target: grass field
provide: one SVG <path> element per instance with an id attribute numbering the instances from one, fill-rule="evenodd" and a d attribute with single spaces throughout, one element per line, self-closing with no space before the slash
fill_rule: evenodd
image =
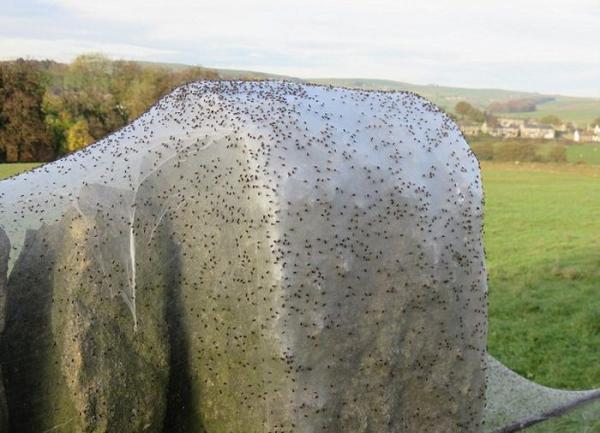
<path id="1" fill-rule="evenodd" d="M 570 162 L 575 162 L 584 161 L 589 164 L 600 165 L 600 144 L 579 144 L 567 146 L 567 160 Z"/>
<path id="2" fill-rule="evenodd" d="M 554 115 L 566 122 L 573 122 L 580 127 L 585 126 L 600 116 L 600 99 L 596 98 L 582 98 L 563 96 L 558 96 L 553 100 L 537 105 L 537 111 L 521 113 L 493 113 L 499 116 L 542 119 L 541 118 L 548 115 Z"/>
<path id="3" fill-rule="evenodd" d="M 489 349 L 492 354 L 526 377 L 550 386 L 572 388 L 600 387 L 600 232 L 600 166 L 584 166 L 540 164 L 510 164 L 482 163 L 484 188 L 486 193 L 485 242 L 489 275 L 490 307 Z"/>
<path id="4" fill-rule="evenodd" d="M 31 169 L 36 167 L 40 165 L 39 163 L 13 163 L 9 164 L 0 164 L 0 180 L 11 176 Z"/>
<path id="5" fill-rule="evenodd" d="M 507 143 L 515 143 L 519 144 L 529 143 L 536 147 L 536 153 L 543 161 L 547 160 L 547 157 L 551 149 L 558 145 L 565 144 L 567 162 L 572 163 L 583 163 L 591 165 L 600 165 L 600 143 L 594 143 L 572 144 L 553 140 L 526 140 L 522 139 L 502 140 L 491 137 L 469 137 L 468 141 L 473 145 L 477 154 L 477 147 L 486 144 L 491 144 L 496 151 Z"/>
<path id="6" fill-rule="evenodd" d="M 600 144 L 596 143 L 588 143 L 586 144 L 570 144 L 566 146 L 567 157 L 567 161 L 571 163 L 577 163 L 584 162 L 587 164 L 596 165 L 600 165 Z M 556 145 L 556 143 L 552 142 L 541 146 L 540 154 L 545 154 L 552 147 Z"/>

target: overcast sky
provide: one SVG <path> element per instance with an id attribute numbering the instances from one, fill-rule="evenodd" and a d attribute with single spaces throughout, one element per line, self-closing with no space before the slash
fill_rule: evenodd
<path id="1" fill-rule="evenodd" d="M 305 77 L 352 77 L 383 78 L 415 83 L 475 87 L 491 87 L 600 97 L 600 0 L 245 0 L 0 0 L 0 58 L 9 59 L 18 57 L 45 58 L 67 61 L 84 52 L 103 52 L 111 57 L 193 64 L 215 67 L 246 69 Z"/>

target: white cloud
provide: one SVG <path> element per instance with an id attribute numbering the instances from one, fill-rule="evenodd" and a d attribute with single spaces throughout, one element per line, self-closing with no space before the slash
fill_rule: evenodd
<path id="1" fill-rule="evenodd" d="M 64 39 L 58 39 L 54 40 L 16 37 L 6 37 L 0 36 L 0 59 L 5 60 L 19 57 L 43 59 L 49 58 L 54 60 L 68 62 L 78 55 L 87 52 L 101 52 L 113 58 L 125 58 L 137 60 L 152 60 L 159 56 L 167 54 L 173 54 L 173 51 L 161 50 L 145 47 L 126 44 L 118 44 L 91 42 L 82 40 Z"/>
<path id="2" fill-rule="evenodd" d="M 568 2 L 553 0 L 529 0 L 516 3 L 503 0 L 474 1 L 470 0 L 406 1 L 376 1 L 306 0 L 299 2 L 276 0 L 232 1 L 156 0 L 46 0 L 86 19 L 125 23 L 145 30 L 147 37 L 156 40 L 231 45 L 250 45 L 256 49 L 275 47 L 294 49 L 310 46 L 315 50 L 337 44 L 367 51 L 373 47 L 382 47 L 418 50 L 425 55 L 441 52 L 456 56 L 462 61 L 559 61 L 595 57 L 595 61 L 600 61 L 600 50 L 595 50 L 600 16 L 590 13 L 598 10 L 594 3 L 586 0 Z"/>
<path id="3" fill-rule="evenodd" d="M 309 0 L 297 1 L 275 0 L 232 1 L 180 0 L 36 0 L 59 10 L 74 21 L 96 29 L 107 28 L 111 32 L 106 39 L 98 35 L 87 35 L 85 44 L 97 52 L 110 39 L 113 52 L 129 57 L 136 55 L 223 67 L 249 68 L 308 76 L 357 76 L 391 78 L 405 81 L 451 83 L 468 76 L 474 86 L 498 85 L 489 76 L 473 74 L 479 65 L 483 71 L 491 64 L 515 64 L 512 75 L 519 74 L 518 65 L 540 65 L 540 74 L 547 74 L 549 65 L 575 64 L 600 66 L 600 51 L 597 46 L 600 23 L 600 3 L 596 0 L 522 0 L 518 1 L 498 0 Z M 53 48 L 43 44 L 37 51 L 81 51 L 82 40 L 73 48 Z M 556 82 L 553 90 L 557 92 L 569 86 Z M 450 71 L 460 76 L 447 76 L 443 71 Z"/>

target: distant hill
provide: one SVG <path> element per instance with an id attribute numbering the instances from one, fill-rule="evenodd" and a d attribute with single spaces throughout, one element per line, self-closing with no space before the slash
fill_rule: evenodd
<path id="1" fill-rule="evenodd" d="M 481 89 L 444 86 L 432 84 L 428 85 L 419 85 L 399 81 L 379 79 L 349 78 L 310 78 L 302 79 L 297 77 L 245 70 L 223 69 L 215 69 L 222 79 L 281 79 L 369 90 L 401 90 L 414 92 L 430 100 L 443 109 L 452 113 L 456 104 L 461 101 L 465 101 L 485 111 L 492 104 L 528 99 L 539 100 L 535 111 L 521 112 L 491 112 L 496 115 L 511 117 L 530 118 L 541 118 L 548 115 L 557 115 L 562 121 L 573 122 L 580 126 L 584 126 L 600 116 L 600 98 L 589 98 L 547 94 L 499 89 Z M 190 66 L 179 64 L 151 63 L 153 65 L 179 70 Z M 499 107 L 505 104 L 494 104 Z"/>
<path id="2" fill-rule="evenodd" d="M 388 80 L 359 79 L 314 78 L 307 81 L 318 83 L 363 89 L 392 90 L 406 90 L 414 92 L 430 100 L 445 110 L 451 112 L 458 101 L 465 101 L 482 109 L 486 109 L 494 103 L 526 99 L 540 100 L 535 111 L 516 113 L 509 113 L 493 112 L 497 115 L 505 115 L 509 117 L 538 118 L 553 114 L 565 121 L 575 122 L 581 126 L 590 122 L 600 116 L 600 98 L 587 98 L 556 95 L 547 95 L 538 93 L 506 90 L 500 89 L 476 89 L 452 87 L 433 85 L 418 85 Z"/>
<path id="3" fill-rule="evenodd" d="M 452 109 L 457 102 L 462 101 L 466 101 L 481 108 L 483 108 L 494 102 L 532 97 L 538 97 L 543 96 L 537 93 L 513 91 L 497 89 L 477 89 L 461 88 L 433 85 L 419 85 L 396 81 L 375 79 L 356 79 L 334 78 L 315 78 L 308 81 L 324 84 L 327 84 L 371 90 L 406 90 L 414 92 L 423 96 L 431 100 L 435 103 L 446 109 Z"/>
<path id="4" fill-rule="evenodd" d="M 304 80 L 291 76 L 273 74 L 254 71 L 243 70 L 225 69 L 215 69 L 219 75 L 222 79 L 233 80 L 243 79 L 246 80 L 252 79 L 259 80 L 263 80 L 265 79 L 276 80 L 303 81 Z"/>
<path id="5" fill-rule="evenodd" d="M 430 100 L 448 112 L 453 112 L 455 105 L 461 101 L 465 101 L 481 109 L 486 109 L 494 103 L 525 99 L 540 100 L 535 111 L 516 113 L 493 112 L 497 115 L 504 115 L 508 117 L 539 118 L 549 115 L 555 115 L 564 121 L 573 122 L 580 126 L 584 126 L 600 116 L 600 98 L 588 98 L 557 95 L 549 95 L 532 92 L 528 92 L 499 89 L 477 89 L 431 85 L 419 85 L 397 81 L 377 79 L 343 78 L 309 78 L 304 80 L 294 77 L 278 75 L 252 71 L 216 69 L 220 76 L 225 79 L 285 79 L 369 90 L 401 90 L 414 92 Z"/>

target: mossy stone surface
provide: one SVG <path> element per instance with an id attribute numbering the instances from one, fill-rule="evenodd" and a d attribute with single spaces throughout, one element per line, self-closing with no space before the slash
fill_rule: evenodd
<path id="1" fill-rule="evenodd" d="M 438 432 L 475 431 L 480 427 L 483 406 L 485 351 L 485 274 L 480 238 L 480 217 L 469 208 L 478 198 L 445 207 L 443 218 L 431 212 L 417 196 L 398 193 L 396 183 L 386 184 L 367 170 L 352 177 L 329 172 L 327 179 L 307 177 L 281 184 L 258 168 L 266 163 L 246 157 L 253 151 L 234 135 L 203 144 L 206 162 L 180 159 L 164 165 L 153 191 L 156 197 L 172 197 L 160 221 L 173 243 L 173 284 L 178 314 L 166 320 L 177 320 L 181 332 L 170 340 L 185 349 L 181 352 L 189 379 L 186 421 L 192 431 L 225 432 L 369 431 Z M 439 170 L 441 185 L 457 181 L 455 172 Z M 443 224 L 448 233 L 437 238 L 430 226 L 438 231 Z M 288 149 L 285 154 L 288 164 L 296 155 Z M 369 184 L 377 184 L 377 194 L 369 194 Z"/>
<path id="2" fill-rule="evenodd" d="M 2 354 L 12 430 L 35 433 L 56 428 L 71 432 L 342 433 L 470 433 L 480 431 L 485 387 L 486 279 L 481 239 L 482 195 L 478 164 L 456 125 L 436 107 L 414 94 L 355 91 L 291 83 L 201 82 L 180 87 L 134 123 L 77 154 L 10 181 L 11 189 L 0 183 L 0 223 L 20 250 L 8 281 L 7 322 Z"/>
<path id="3" fill-rule="evenodd" d="M 162 432 L 166 405 L 166 392 L 169 375 L 167 329 L 165 324 L 166 288 L 166 270 L 160 269 L 159 250 L 141 249 L 137 264 L 140 270 L 138 298 L 140 319 L 135 327 L 121 293 L 126 277 L 126 265 L 105 259 L 120 238 L 112 232 L 119 227 L 99 209 L 70 210 L 57 224 L 30 233 L 20 257 L 12 271 L 9 286 L 8 319 L 4 350 L 11 355 L 3 362 L 9 373 L 8 386 L 12 431 L 37 432 L 59 427 L 64 432 Z M 17 358 L 26 361 L 16 363 Z"/>

